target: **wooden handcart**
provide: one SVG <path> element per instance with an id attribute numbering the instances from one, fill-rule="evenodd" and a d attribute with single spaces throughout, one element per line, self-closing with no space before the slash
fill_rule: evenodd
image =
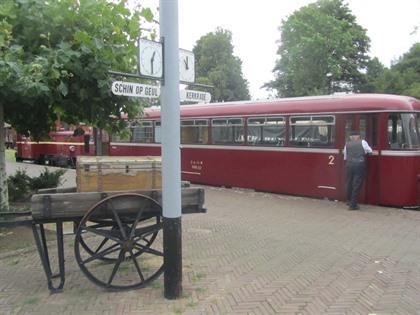
<path id="1" fill-rule="evenodd" d="M 162 242 L 157 241 L 159 233 L 162 229 L 162 223 L 161 190 L 147 190 L 104 192 L 70 192 L 74 189 L 46 190 L 31 197 L 31 212 L 21 213 L 4 213 L 0 215 L 15 216 L 12 220 L 0 221 L 0 226 L 27 225 L 32 226 L 34 238 L 47 279 L 48 287 L 51 292 L 60 292 L 63 288 L 65 281 L 65 266 L 63 232 L 63 223 L 73 221 L 75 229 L 74 252 L 77 263 L 82 271 L 92 282 L 101 287 L 112 290 L 119 290 L 139 288 L 143 287 L 158 277 L 164 271 Z M 204 213 L 204 190 L 199 188 L 182 187 L 182 213 Z M 55 224 L 57 246 L 58 270 L 53 273 L 44 224 Z"/>

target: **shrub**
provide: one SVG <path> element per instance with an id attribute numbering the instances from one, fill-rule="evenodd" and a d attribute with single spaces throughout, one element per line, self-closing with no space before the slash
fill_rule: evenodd
<path id="1" fill-rule="evenodd" d="M 37 189 L 52 188 L 57 187 L 61 182 L 60 177 L 67 171 L 63 169 L 56 170 L 51 172 L 48 168 L 45 167 L 44 171 L 37 177 L 32 178 L 30 181 L 30 188 L 34 191 L 39 190 Z"/>
<path id="2" fill-rule="evenodd" d="M 33 192 L 39 189 L 48 188 L 53 188 L 58 186 L 61 182 L 60 178 L 67 170 L 61 169 L 53 171 L 49 171 L 46 167 L 42 173 L 37 177 L 32 178 L 27 175 L 25 170 L 19 170 L 13 175 L 8 177 L 7 181 L 8 187 L 9 200 L 13 202 L 18 201 L 25 201 L 29 199 Z"/>
<path id="3" fill-rule="evenodd" d="M 8 193 L 10 201 L 17 201 L 24 200 L 28 199 L 31 193 L 30 190 L 30 184 L 31 178 L 27 175 L 25 170 L 19 170 L 13 175 L 8 177 L 7 181 L 8 187 Z"/>

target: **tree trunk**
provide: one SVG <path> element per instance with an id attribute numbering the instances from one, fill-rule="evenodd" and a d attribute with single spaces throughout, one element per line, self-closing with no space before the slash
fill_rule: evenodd
<path id="1" fill-rule="evenodd" d="M 102 156 L 102 130 L 96 127 L 94 127 L 93 131 L 95 147 L 95 155 L 98 156 Z"/>
<path id="2" fill-rule="evenodd" d="M 8 191 L 7 180 L 6 168 L 5 149 L 5 139 L 4 116 L 4 109 L 2 105 L 0 105 L 0 211 L 9 211 Z"/>

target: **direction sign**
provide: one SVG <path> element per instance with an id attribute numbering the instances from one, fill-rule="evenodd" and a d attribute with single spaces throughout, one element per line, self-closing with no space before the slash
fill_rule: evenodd
<path id="1" fill-rule="evenodd" d="M 211 94 L 207 92 L 198 91 L 190 90 L 181 90 L 180 93 L 180 97 L 181 101 L 195 102 L 200 103 L 209 103 L 211 100 Z"/>
<path id="2" fill-rule="evenodd" d="M 158 98 L 160 95 L 160 87 L 158 86 L 150 85 L 119 81 L 114 81 L 112 84 L 112 93 L 116 95 L 120 95 L 136 97 L 151 98 Z"/>

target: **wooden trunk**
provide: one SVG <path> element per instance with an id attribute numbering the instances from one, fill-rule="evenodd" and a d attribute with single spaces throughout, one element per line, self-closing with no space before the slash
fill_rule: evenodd
<path id="1" fill-rule="evenodd" d="M 161 157 L 150 156 L 134 157 L 117 157 L 100 156 L 96 157 L 82 157 L 78 158 L 76 175 L 77 189 L 78 192 L 96 192 L 125 190 L 148 189 L 160 189 L 162 185 L 161 174 Z"/>

